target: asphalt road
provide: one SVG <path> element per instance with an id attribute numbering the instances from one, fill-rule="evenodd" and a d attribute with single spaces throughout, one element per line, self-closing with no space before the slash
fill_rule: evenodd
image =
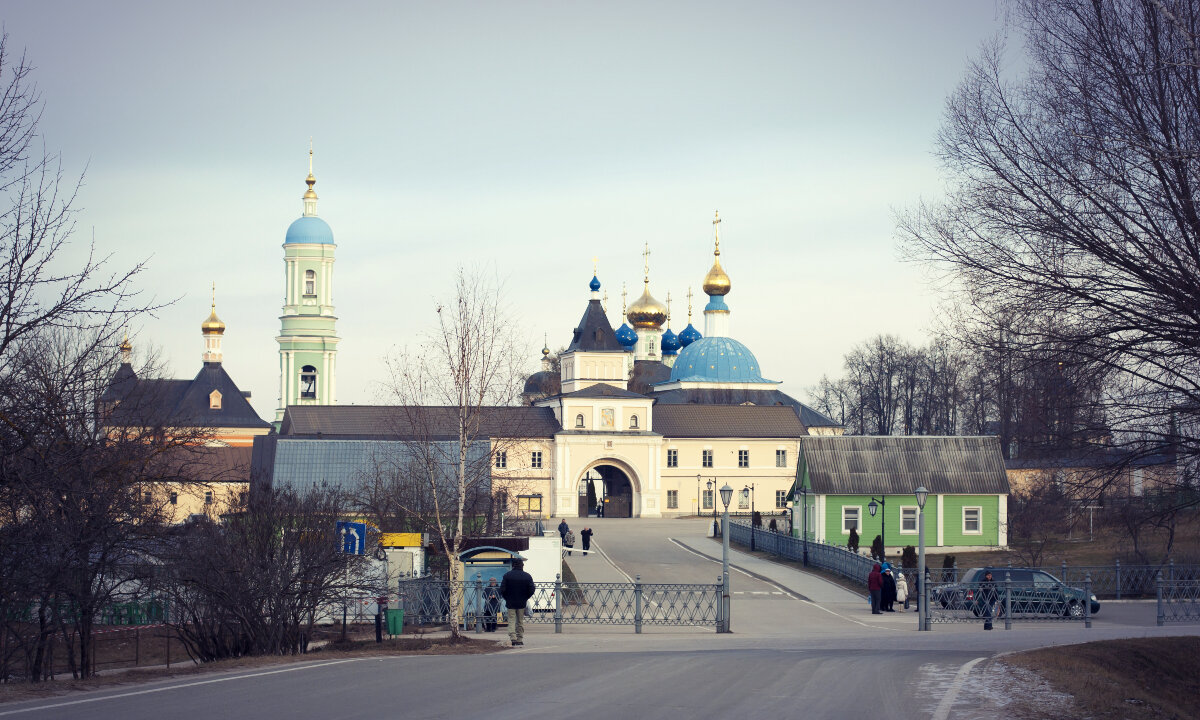
<path id="1" fill-rule="evenodd" d="M 1152 604 L 1106 604 L 1090 631 L 1077 624 L 1020 624 L 1012 631 L 983 632 L 978 624 L 936 626 L 933 632 L 917 633 L 915 613 L 871 616 L 860 596 L 823 580 L 734 551 L 732 634 L 715 634 L 711 628 L 648 628 L 639 636 L 627 627 L 568 626 L 557 636 L 551 626 L 528 626 L 525 647 L 483 656 L 418 656 L 317 661 L 258 670 L 198 676 L 0 707 L 0 718 L 98 718 L 190 720 L 204 718 L 611 718 L 722 718 L 755 713 L 768 717 L 857 718 L 1005 718 L 1004 695 L 978 680 L 992 656 L 1012 650 L 1116 637 L 1200 633 L 1200 627 L 1155 628 Z M 583 557 L 576 553 L 567 560 L 580 581 L 608 581 L 639 574 L 645 582 L 717 582 L 721 546 L 703 537 L 703 522 L 591 520 L 600 552 Z"/>

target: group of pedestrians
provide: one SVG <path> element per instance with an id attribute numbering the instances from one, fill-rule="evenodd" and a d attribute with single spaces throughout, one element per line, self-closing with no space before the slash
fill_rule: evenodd
<path id="1" fill-rule="evenodd" d="M 574 533 L 570 528 L 565 519 L 562 519 L 557 529 L 561 537 L 562 544 L 566 551 L 567 556 L 571 556 L 576 539 Z M 591 540 L 594 533 L 590 527 L 586 527 L 580 532 L 580 537 L 582 541 L 582 550 L 585 554 L 590 551 Z"/>
<path id="2" fill-rule="evenodd" d="M 868 576 L 868 588 L 872 614 L 881 614 L 885 612 L 895 612 L 895 603 L 902 602 L 904 611 L 909 609 L 909 589 L 907 580 L 904 574 L 897 569 L 894 571 L 890 563 L 875 563 L 872 570 Z"/>

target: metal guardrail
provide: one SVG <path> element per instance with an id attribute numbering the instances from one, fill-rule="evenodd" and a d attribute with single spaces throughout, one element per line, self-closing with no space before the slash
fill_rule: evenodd
<path id="1" fill-rule="evenodd" d="M 853 553 L 845 548 L 810 539 L 807 543 L 808 564 L 834 573 L 856 582 L 865 583 L 875 561 L 869 557 Z M 731 520 L 729 529 L 731 542 L 749 546 L 753 532 L 756 549 L 795 561 L 804 561 L 805 543 L 802 538 L 751 528 L 750 523 Z"/>
<path id="2" fill-rule="evenodd" d="M 555 624 L 555 632 L 561 633 L 563 624 L 632 625 L 639 634 L 644 626 L 691 626 L 719 628 L 721 624 L 721 584 L 668 584 L 642 583 L 639 575 L 634 583 L 564 583 L 560 581 L 535 583 L 535 593 L 528 603 L 526 624 Z M 507 608 L 501 597 L 489 603 L 491 594 L 481 580 L 453 581 L 427 577 L 403 580 L 399 584 L 399 600 L 407 624 L 424 625 L 443 625 L 456 624 L 463 629 L 479 631 L 495 617 L 502 623 Z"/>
<path id="3" fill-rule="evenodd" d="M 1065 585 L 1017 584 L 1006 576 L 990 583 L 980 582 L 931 585 L 929 591 L 928 622 L 933 623 L 985 623 L 990 619 L 1004 622 L 1006 629 L 1011 629 L 1012 621 L 1071 622 L 1084 622 L 1086 627 L 1091 627 L 1091 582 L 1087 577 L 1080 588 Z"/>
<path id="4" fill-rule="evenodd" d="M 1200 580 L 1192 579 L 1166 580 L 1160 572 L 1156 578 L 1157 625 L 1162 626 L 1166 623 L 1179 623 L 1200 622 Z"/>

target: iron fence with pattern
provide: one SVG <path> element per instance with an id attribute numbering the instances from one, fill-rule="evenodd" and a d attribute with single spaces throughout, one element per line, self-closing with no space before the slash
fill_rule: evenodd
<path id="1" fill-rule="evenodd" d="M 1006 629 L 1011 629 L 1012 622 L 1082 622 L 1090 629 L 1092 614 L 1092 595 L 1090 578 L 1086 578 L 1081 588 L 1056 583 L 1014 582 L 1006 573 L 1004 578 L 995 578 L 992 582 L 959 582 L 930 585 L 928 617 L 930 623 L 985 623 L 989 617 L 996 621 L 1003 621 Z"/>
<path id="2" fill-rule="evenodd" d="M 1191 623 L 1200 622 L 1200 580 L 1192 579 L 1184 579 L 1168 580 L 1160 573 L 1156 576 L 1157 625 L 1162 626 L 1166 623 Z"/>
<path id="3" fill-rule="evenodd" d="M 1071 566 L 1064 563 L 1059 566 L 1060 579 L 1069 584 L 1079 584 L 1088 573 L 1092 577 L 1094 590 L 1097 596 L 1119 599 L 1138 597 L 1154 597 L 1156 593 L 1156 579 L 1160 571 L 1167 582 L 1180 581 L 1200 581 L 1200 565 L 1190 564 L 1176 564 L 1171 560 L 1164 564 L 1156 565 L 1135 565 L 1123 564 L 1118 560 L 1111 565 L 1101 566 Z"/>
<path id="4" fill-rule="evenodd" d="M 843 547 L 832 545 L 810 538 L 807 543 L 808 564 L 834 573 L 856 582 L 866 583 L 867 577 L 876 561 L 869 557 L 854 553 Z M 730 542 L 748 546 L 753 531 L 756 549 L 784 558 L 796 561 L 804 561 L 805 543 L 803 539 L 779 533 L 772 533 L 758 529 L 752 529 L 749 523 L 730 520 Z"/>
<path id="5" fill-rule="evenodd" d="M 560 578 L 554 582 L 535 583 L 535 593 L 528 603 L 525 622 L 531 624 L 554 624 L 556 632 L 561 632 L 563 624 L 631 625 L 640 634 L 644 625 L 661 626 L 690 626 L 719 628 L 721 623 L 721 583 L 707 584 L 668 584 L 642 583 L 639 575 L 634 583 L 563 583 Z M 502 598 L 495 600 L 480 579 L 453 582 L 434 578 L 417 578 L 399 582 L 399 597 L 405 616 L 405 623 L 417 625 L 443 625 L 456 624 L 463 629 L 479 631 L 495 620 L 503 621 L 506 608 Z"/>

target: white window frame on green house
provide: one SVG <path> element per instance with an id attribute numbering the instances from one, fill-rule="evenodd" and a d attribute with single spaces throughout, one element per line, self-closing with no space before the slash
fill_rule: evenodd
<path id="1" fill-rule="evenodd" d="M 914 535 L 918 534 L 918 521 L 919 507 L 915 506 L 900 506 L 900 535 Z M 906 520 L 911 520 L 911 529 L 906 529 Z M 906 513 L 911 513 L 906 519 Z"/>
<path id="2" fill-rule="evenodd" d="M 678 490 L 667 490 L 667 509 L 678 509 Z"/>
<path id="3" fill-rule="evenodd" d="M 851 529 L 847 527 L 847 510 L 854 510 L 855 530 L 861 530 L 862 514 L 862 506 L 842 505 L 841 529 L 842 535 L 849 535 Z"/>
<path id="4" fill-rule="evenodd" d="M 776 502 L 775 509 L 782 509 L 787 507 L 787 491 L 783 490 L 776 490 L 775 494 Z"/>
<path id="5" fill-rule="evenodd" d="M 962 534 L 967 535 L 982 535 L 982 506 L 964 506 L 962 509 Z M 968 520 L 968 511 L 974 511 L 976 528 L 975 530 L 968 530 L 967 524 Z"/>

